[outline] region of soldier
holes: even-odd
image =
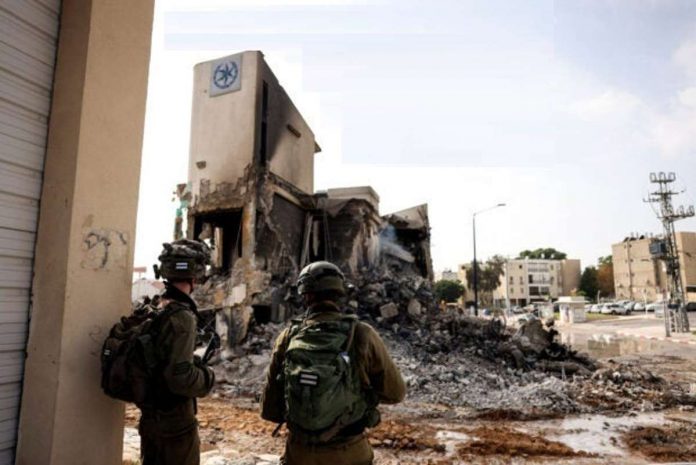
[[[196,342],[198,313],[196,304],[190,296],[198,279],[203,276],[210,257],[210,250],[203,242],[181,239],[165,245],[159,259],[161,266],[155,271],[165,279],[165,291],[162,296],[161,307],[166,316],[162,320],[161,327],[154,337],[160,368],[156,374],[153,388],[156,394],[153,402],[146,405],[138,405],[142,413],[139,426],[141,441],[142,465],[198,465],[200,461],[200,443],[196,418],[196,397],[205,397],[211,390],[214,383],[214,372],[193,354]]]
[[[261,402],[261,418],[281,424],[287,423],[289,434],[282,462],[289,465],[366,465],[373,463],[373,452],[364,432],[365,428],[374,427],[379,423],[378,403],[399,403],[405,397],[405,384],[379,335],[372,327],[341,311],[339,301],[346,294],[343,274],[338,267],[328,262],[315,262],[304,268],[298,277],[298,290],[307,309],[302,320],[297,320],[278,336],[267,373],[267,379]]]

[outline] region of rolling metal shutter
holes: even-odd
[[[43,170],[59,20],[60,0],[1,0],[0,5],[0,465],[13,465],[28,325],[34,248]]]

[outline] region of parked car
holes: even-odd
[[[626,310],[630,312],[633,311],[635,306],[637,302],[632,301],[628,301],[623,305]]]
[[[665,302],[663,301],[659,301],[657,302],[651,303],[646,306],[646,310],[649,312],[657,312],[664,313],[665,306]]]
[[[696,302],[688,302],[686,305],[686,310],[689,311],[696,311]]]
[[[604,314],[618,314],[625,315],[630,313],[625,307],[624,305],[617,303],[607,303],[602,306],[601,313]]]
[[[590,309],[590,313],[600,313],[601,309],[601,304],[593,304]]]
[[[632,310],[633,311],[637,312],[640,311],[645,311],[645,304],[641,302],[636,302]]]

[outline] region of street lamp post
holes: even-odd
[[[472,221],[473,231],[473,273],[474,295],[474,315],[478,317],[478,271],[476,249],[476,215],[492,210],[496,208],[506,206],[506,203],[500,203],[496,205],[473,213]]]

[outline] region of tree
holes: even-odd
[[[504,274],[504,270],[506,259],[499,255],[495,255],[486,261],[483,265],[476,263],[478,276],[478,287],[480,295],[483,296],[490,294],[500,286],[501,282],[500,278]],[[474,286],[473,272],[473,268],[469,267],[466,271],[467,287],[472,291]],[[481,300],[485,300],[483,297]]]
[[[553,248],[547,247],[549,248],[538,248],[534,250],[524,250],[518,254],[518,259],[522,259],[526,258],[531,259],[543,259],[562,260],[567,258],[567,254],[563,252],[557,250]]]
[[[602,296],[609,297],[613,297],[615,294],[614,281],[613,262],[612,255],[598,258],[598,265],[599,263],[597,274],[598,288]]]
[[[598,287],[598,273],[597,268],[593,266],[588,266],[590,267],[586,267],[581,276],[579,287],[579,293],[591,299],[596,298]]]
[[[448,303],[455,302],[465,293],[465,287],[461,282],[450,280],[440,280],[435,283],[433,289],[438,301],[444,301]]]

